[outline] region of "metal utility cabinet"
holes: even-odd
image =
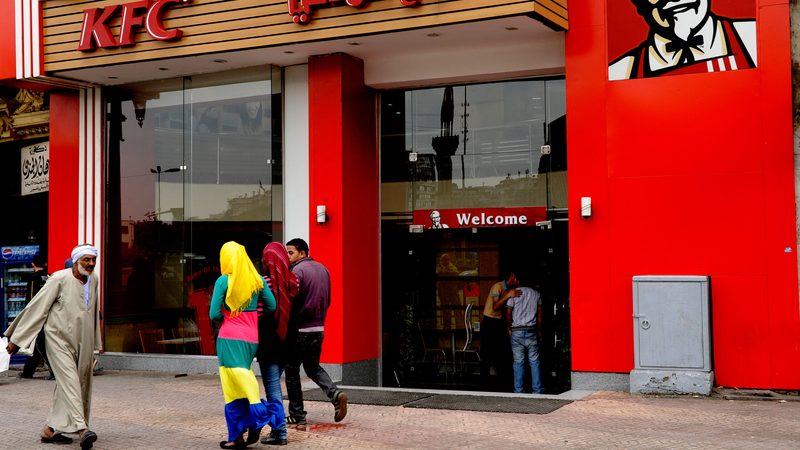
[[[657,393],[710,394],[713,382],[710,306],[710,281],[708,276],[634,276],[633,281],[633,311],[635,368],[630,375],[630,393]]]

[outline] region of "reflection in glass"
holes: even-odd
[[[109,351],[159,353],[214,354],[215,325],[209,320],[208,310],[211,288],[219,273],[219,252],[221,244],[232,239],[244,245],[256,261],[263,247],[275,237],[273,231],[280,220],[273,212],[273,193],[280,190],[280,171],[273,173],[274,162],[280,162],[280,89],[280,70],[260,67],[228,73],[164,80],[127,86],[108,93],[109,229],[109,263],[106,312],[106,346]],[[142,117],[141,129],[136,121]]]
[[[381,142],[381,252],[382,256],[383,384],[405,387],[486,390],[492,385],[480,376],[479,346],[481,337],[479,325],[489,290],[505,272],[513,269],[529,283],[541,290],[550,311],[559,311],[559,317],[547,323],[550,328],[567,328],[567,333],[559,334],[559,347],[548,340],[554,350],[542,350],[542,367],[559,373],[558,380],[548,379],[549,388],[558,391],[569,373],[569,357],[555,356],[556,351],[568,355],[569,347],[562,343],[568,334],[568,317],[561,313],[568,302],[568,278],[566,221],[554,222],[552,229],[543,230],[538,227],[468,228],[446,227],[442,211],[456,209],[544,207],[550,218],[566,219],[566,118],[564,79],[540,79],[381,92],[380,130]],[[424,210],[431,226],[422,227],[412,220],[415,211]]]
[[[382,94],[382,159],[391,163],[382,165],[383,212],[405,212],[421,209],[545,206],[555,208],[566,207],[566,186],[564,174],[566,167],[564,80],[527,80],[521,81],[389,92]],[[551,154],[543,155],[541,149],[544,144],[551,145]],[[416,160],[410,162],[409,153],[416,154]]]

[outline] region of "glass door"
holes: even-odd
[[[540,363],[547,392],[560,392],[569,388],[569,310],[566,196],[566,142],[564,80],[524,80],[381,93],[382,232],[383,382],[387,385],[483,390],[511,390],[510,379],[501,376],[511,370],[510,355],[502,368],[495,363],[488,367],[481,348],[482,335],[480,326],[489,290],[513,270],[525,286],[537,289],[542,297]]]

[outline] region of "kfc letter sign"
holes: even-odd
[[[153,39],[166,41],[178,39],[182,36],[182,30],[165,30],[162,22],[165,8],[176,3],[188,4],[192,0],[141,0],[120,5],[110,5],[103,8],[95,8],[84,10],[84,15],[78,51],[91,51],[97,48],[113,48],[135,45],[135,29],[143,27]],[[119,41],[116,40],[110,29],[110,20],[121,15]],[[116,13],[121,10],[120,15]]]

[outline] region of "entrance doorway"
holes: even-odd
[[[525,80],[495,83],[388,92],[381,95],[382,253],[383,386],[491,391],[514,391],[509,375],[512,371],[511,355],[488,367],[485,348],[481,353],[481,321],[489,290],[513,271],[524,285],[541,293],[539,358],[542,383],[546,393],[560,393],[570,388],[569,275],[566,200],[566,127],[563,80]]]
[[[497,379],[498,367],[491,368],[489,380],[481,376],[481,335],[480,324],[487,296],[492,286],[513,270],[523,286],[532,287],[541,293],[541,340],[539,344],[541,378],[547,393],[559,393],[569,389],[570,369],[567,225],[565,221],[550,221],[552,228],[547,225],[532,228],[431,230],[424,233],[408,233],[408,225],[383,221],[383,258],[392,260],[391,265],[383,263],[384,385],[398,385],[402,387],[429,387],[474,390],[511,390],[511,386]]]

